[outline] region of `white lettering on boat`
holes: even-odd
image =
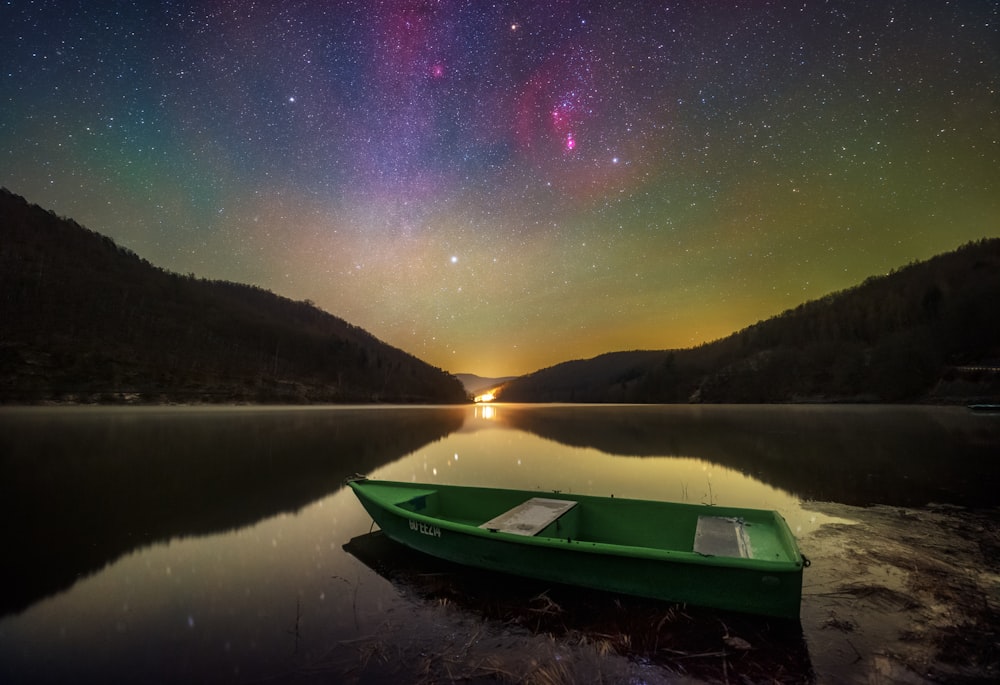
[[[411,530],[426,535],[441,538],[441,531],[439,527],[430,525],[415,521],[409,519],[409,526]]]

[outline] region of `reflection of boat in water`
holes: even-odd
[[[477,642],[483,650],[473,658],[501,664],[512,658],[519,664],[525,655],[551,650],[565,658],[567,653],[551,641],[562,637],[564,646],[592,645],[601,653],[614,652],[648,669],[651,664],[702,682],[721,682],[727,679],[748,682],[809,682],[813,681],[810,657],[799,622],[694,608],[523,578],[455,564],[413,550],[389,539],[382,530],[352,538],[343,548],[413,601],[442,612],[421,628],[433,634],[411,635],[412,645],[404,641],[395,647],[406,654],[444,641],[466,618],[477,627]],[[452,663],[451,667],[461,672],[463,665]]]
[[[418,551],[461,564],[533,578],[625,594],[755,614],[797,619],[799,612],[803,568],[807,564],[783,518],[771,511],[554,493],[541,498],[528,491],[378,481],[359,479],[348,482],[362,503],[388,537]]]

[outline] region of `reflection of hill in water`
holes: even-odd
[[[200,535],[246,526],[284,511],[294,511],[337,490],[352,473],[373,470],[461,427],[465,408],[347,409],[287,411],[201,410],[77,410],[71,412],[34,410],[0,415],[0,505],[5,531],[6,579],[0,615],[20,610],[138,547],[179,536]]]
[[[501,407],[497,413],[503,423],[570,446],[592,447],[610,454],[634,456],[688,456],[724,465],[804,498],[858,505],[883,504],[918,507],[931,501],[972,506],[996,505],[1000,500],[993,485],[1000,476],[1000,463],[994,458],[1000,441],[1000,422],[955,408],[894,407],[758,406],[530,407]]]

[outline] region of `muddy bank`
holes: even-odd
[[[345,549],[389,582],[398,600],[384,603],[355,587],[356,611],[372,627],[359,638],[332,644],[328,653],[283,675],[287,682],[424,683],[635,683],[834,683],[993,683],[1000,675],[1000,582],[996,562],[1000,557],[1000,512],[941,507],[910,509],[811,503],[806,507],[831,521],[799,541],[813,565],[806,572],[800,623],[749,617],[583,591],[472,571],[408,552],[376,533],[353,540]]]
[[[812,503],[808,508],[853,522],[827,524],[800,542],[814,562],[807,575],[802,607],[802,622],[818,682],[854,682],[955,683],[996,682],[1000,675],[1000,511],[972,511],[955,507],[927,507],[916,510],[882,506],[861,509],[842,505]]]

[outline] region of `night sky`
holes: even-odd
[[[688,347],[718,338],[804,302],[1000,231],[1000,3],[989,0],[830,0],[524,1],[200,1],[0,0],[0,185],[108,236],[159,266],[185,274],[254,284],[299,301],[306,299],[422,359],[451,371],[506,376],[613,350]]]

